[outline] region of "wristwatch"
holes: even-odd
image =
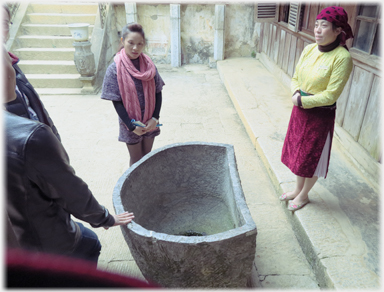
[[[157,122],[155,123],[159,123],[159,120],[154,117],[151,118]]]

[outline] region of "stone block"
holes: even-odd
[[[180,18],[180,4],[170,4],[170,17],[173,18]]]
[[[180,23],[180,5],[178,4],[171,4],[170,7],[171,29],[171,65],[174,67],[180,67],[181,65],[181,44]]]
[[[229,287],[234,288],[246,287],[247,281],[251,278],[252,266],[255,255],[257,229],[246,204],[237,170],[233,146],[226,144],[195,142],[173,144],[154,150],[127,170],[119,180],[114,190],[113,201],[116,213],[121,213],[126,210],[135,213],[135,220],[127,226],[122,227],[123,235],[136,262],[145,278],[167,288]]]
[[[214,37],[214,59],[217,60],[223,60],[224,58],[224,47],[225,43],[224,36],[224,30],[215,30]]]
[[[225,5],[215,5],[215,30],[224,30],[225,22]]]
[[[209,60],[209,67],[212,68],[217,68],[217,62],[214,58],[210,57]]]
[[[214,56],[215,60],[223,60],[224,58],[225,36],[224,37],[225,19],[225,5],[215,5],[215,21],[214,25],[215,29],[214,42]]]
[[[136,3],[131,3],[127,2],[123,4],[125,4],[126,17],[126,21],[127,25],[129,23],[137,22],[137,10]]]
[[[97,90],[95,89],[94,84],[95,77],[93,76],[91,77],[80,77],[79,79],[83,84],[83,86],[81,92],[83,94],[95,94]]]

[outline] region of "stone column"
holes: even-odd
[[[215,19],[214,48],[214,57],[215,61],[222,60],[224,59],[225,33],[224,35],[225,21],[225,5],[215,5]]]
[[[75,65],[77,70],[81,75],[79,79],[83,82],[83,87],[81,91],[82,94],[94,94],[95,90],[93,86],[95,78],[95,70],[96,72],[95,64],[94,55],[91,50],[91,41],[86,41],[80,42],[74,41],[73,45],[75,49],[74,58]]]
[[[126,24],[135,22],[136,24],[137,22],[137,10],[136,3],[128,2],[125,3],[126,19]]]
[[[181,44],[180,23],[180,4],[170,4],[170,8],[171,28],[171,65],[174,67],[180,67],[181,65]]]

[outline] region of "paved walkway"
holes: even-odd
[[[371,287],[377,285],[372,269],[377,265],[377,246],[374,241],[378,235],[378,220],[374,216],[350,217],[346,214],[347,209],[340,203],[338,195],[347,189],[352,190],[362,196],[361,202],[373,202],[378,192],[370,187],[350,165],[345,163],[345,158],[337,151],[332,152],[330,175],[344,182],[336,184],[331,178],[317,184],[311,195],[311,204],[292,215],[278,199],[278,195],[292,187],[293,177],[288,170],[278,164],[291,108],[289,94],[256,59],[230,59],[218,63],[218,71],[203,65],[187,65],[180,68],[173,68],[168,65],[159,65],[158,69],[166,84],[163,91],[163,104],[161,113],[162,133],[155,141],[154,148],[178,142],[197,141],[226,143],[234,145],[239,172],[248,206],[258,229],[255,263],[258,275],[253,284],[266,288],[284,288],[319,289],[318,280],[322,286],[335,287],[351,287]],[[71,163],[78,175],[86,181],[100,203],[112,211],[112,191],[118,179],[129,166],[129,157],[125,145],[117,141],[117,117],[111,102],[100,100],[99,95],[83,96],[47,96],[42,98],[62,137],[63,143],[71,159]],[[95,229],[103,246],[99,262],[99,268],[143,278],[130,253],[119,228]],[[359,228],[367,223],[368,241]],[[344,273],[347,266],[352,272],[352,276]],[[313,264],[317,279],[309,263]]]

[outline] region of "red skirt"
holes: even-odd
[[[294,174],[298,176],[311,178],[315,172],[327,138],[328,133],[330,133],[331,142],[329,146],[329,153],[327,167],[327,173],[328,171],[330,153],[334,129],[336,107],[320,107],[309,109],[305,109],[294,106],[292,112],[282,152],[281,160]]]

